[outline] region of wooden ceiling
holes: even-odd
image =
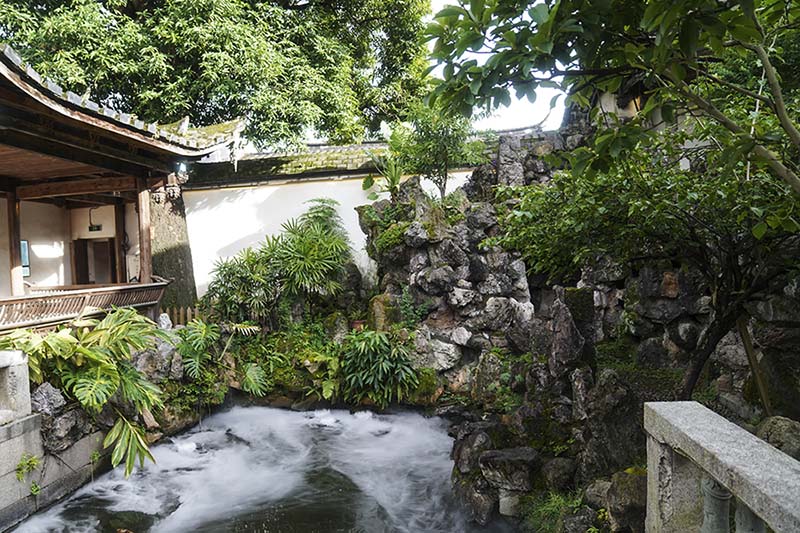
[[[98,167],[43,154],[32,151],[0,144],[0,176],[20,182],[35,181],[74,177],[98,176],[107,175],[107,171]]]

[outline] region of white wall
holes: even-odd
[[[195,280],[199,297],[206,292],[214,265],[218,259],[231,257],[245,248],[258,246],[267,235],[280,233],[282,224],[287,220],[300,216],[309,206],[305,202],[317,198],[332,198],[339,202],[339,211],[349,235],[356,262],[364,274],[374,269],[365,251],[366,239],[359,226],[355,207],[370,203],[366,192],[361,189],[362,179],[310,180],[262,184],[257,186],[189,191],[183,191]],[[472,172],[460,172],[452,176],[448,184],[449,191],[461,186]],[[435,191],[435,186],[425,183],[426,190]]]
[[[66,285],[71,283],[71,268],[69,230],[69,213],[66,209],[43,203],[22,201],[20,208],[20,228],[21,240],[29,240],[31,275],[23,280],[28,283],[43,286]],[[7,203],[5,199],[0,199],[0,297],[11,297],[10,281],[9,238],[7,221]]]
[[[89,232],[89,208],[71,209],[71,235],[73,240],[80,239],[104,239],[115,238],[115,211],[113,205],[99,207],[91,210],[91,223],[102,225],[102,231]],[[138,256],[139,252],[138,231],[138,218],[135,203],[125,203],[125,229],[128,239],[128,250],[126,254],[126,263],[128,270],[128,278],[138,277]]]
[[[97,239],[114,238],[115,234],[115,214],[113,205],[108,205],[95,208],[80,208],[70,210],[71,216],[71,232],[72,240],[83,239]],[[90,219],[91,212],[91,222],[96,225],[102,225],[101,231],[89,231]]]

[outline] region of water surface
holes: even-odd
[[[450,489],[451,462],[448,456],[453,442],[446,433],[446,421],[410,413],[378,415],[369,412],[325,411],[302,413],[259,407],[237,407],[206,419],[194,429],[152,449],[155,461],[125,480],[120,467],[85,486],[65,501],[21,524],[16,533],[60,533],[109,532],[125,529],[135,532],[208,532],[315,533],[357,532],[370,533],[506,532],[511,530],[501,524],[479,529],[468,524]]]

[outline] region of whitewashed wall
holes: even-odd
[[[66,209],[48,204],[22,201],[20,208],[20,218],[21,240],[29,240],[31,275],[23,280],[33,285],[48,286],[71,284],[69,225],[69,213]],[[7,223],[1,223],[0,228],[0,297],[11,297],[10,279],[9,238]],[[0,199],[0,221],[7,221],[7,203],[5,199]]]
[[[199,297],[206,292],[214,265],[218,259],[231,257],[246,248],[258,246],[266,236],[280,233],[283,222],[302,214],[308,207],[307,201],[317,198],[332,198],[339,202],[339,211],[349,235],[357,264],[365,275],[373,271],[373,266],[365,251],[365,237],[359,226],[355,207],[371,203],[361,186],[362,178],[352,179],[309,180],[265,183],[258,186],[184,191],[188,230],[193,262],[194,275]],[[462,185],[471,172],[461,172],[453,175],[448,185],[448,192]],[[424,185],[432,194],[436,189],[430,184]]]

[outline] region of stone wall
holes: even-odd
[[[30,395],[29,390],[27,358],[19,352],[0,352],[0,408],[7,414],[0,428],[0,530],[6,530],[37,511],[48,506],[74,491],[92,478],[95,472],[108,466],[107,454],[102,449],[103,432],[98,430],[79,407],[67,405],[59,391],[47,383],[40,386]]]
[[[645,436],[642,425],[644,402],[674,399],[687,364],[708,323],[710,296],[697,275],[671,262],[649,264],[634,271],[608,262],[558,286],[530,274],[519,255],[492,245],[491,238],[499,233],[498,210],[493,191],[495,186],[546,183],[552,174],[548,154],[582,144],[586,130],[574,125],[559,132],[535,132],[522,137],[501,137],[496,161],[477,169],[464,187],[441,203],[426,196],[414,179],[404,184],[395,202],[381,201],[358,209],[370,256],[377,262],[380,293],[370,303],[370,325],[379,328],[399,327],[415,337],[415,366],[434,370],[440,385],[438,413],[453,418],[453,484],[478,523],[486,523],[496,513],[519,515],[524,494],[589,488],[591,507],[608,509],[611,525],[636,531],[643,527],[646,480],[641,467],[645,462]],[[800,347],[800,300],[796,282],[782,281],[764,301],[752,302],[750,328],[779,413],[797,417],[800,368],[795,356]],[[704,402],[751,430],[763,415],[741,340],[734,331],[721,341],[695,394]],[[582,508],[572,517],[578,531],[581,525],[596,512]]]

